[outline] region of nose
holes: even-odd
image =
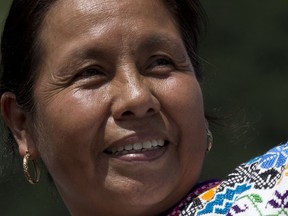
[[[142,118],[148,116],[154,115],[160,111],[160,103],[152,91],[152,85],[147,81],[139,74],[131,73],[127,73],[121,80],[117,82],[116,95],[117,95],[113,103],[112,108],[112,114],[115,120],[121,120],[137,118]]]

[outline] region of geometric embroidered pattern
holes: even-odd
[[[208,215],[213,216],[221,215],[234,216],[242,216],[246,215],[259,216],[271,216],[284,215],[288,216],[288,143],[287,143],[272,149],[265,154],[240,165],[230,174],[225,179],[220,182],[215,182],[206,190],[200,194],[199,191],[195,194],[192,190],[190,198],[184,200],[181,205],[176,206],[168,215],[171,216],[204,216]],[[205,188],[205,184],[201,186]]]
[[[220,214],[226,213],[231,207],[236,197],[244,191],[245,191],[251,188],[251,186],[248,186],[245,184],[241,185],[236,185],[236,187],[234,188],[228,188],[220,193],[215,195],[215,197],[213,200],[213,201],[208,202],[205,208],[205,209],[202,210],[198,212],[198,215],[204,215],[208,213],[213,212]]]

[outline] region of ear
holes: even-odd
[[[23,110],[17,103],[16,98],[14,94],[10,92],[6,92],[2,95],[1,100],[1,110],[3,119],[6,124],[10,130],[14,138],[18,145],[20,155],[23,157],[28,149],[31,156],[31,160],[36,158],[40,155],[35,144],[33,140],[31,124],[31,121],[29,125],[29,120],[28,113]]]

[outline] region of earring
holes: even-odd
[[[211,149],[213,144],[213,136],[210,130],[209,129],[205,129],[207,130],[207,144],[206,153],[210,152]]]
[[[34,184],[38,183],[40,179],[40,170],[38,166],[36,161],[34,160],[32,160],[34,171],[34,180],[31,176],[29,172],[29,161],[31,156],[28,150],[27,150],[25,155],[23,159],[23,166],[24,174],[26,178],[29,183]]]

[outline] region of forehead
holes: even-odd
[[[59,28],[56,30],[70,29],[68,28],[73,26],[85,28],[87,24],[94,24],[101,25],[101,23],[106,24],[107,21],[119,21],[120,18],[122,22],[134,24],[132,23],[141,19],[145,22],[151,22],[153,23],[158,22],[165,23],[165,19],[173,19],[172,15],[168,10],[166,6],[162,0],[59,0],[50,10],[47,15],[44,23],[44,27],[48,27]]]
[[[73,49],[82,45],[89,46],[96,46],[100,49],[103,47],[114,49],[121,45],[126,47],[141,43],[139,42],[144,38],[151,37],[151,34],[155,35],[164,35],[182,42],[181,37],[176,26],[172,15],[162,0],[58,0],[46,15],[42,28],[40,39],[43,43],[45,52],[50,56],[57,56],[58,60],[62,55],[66,54]]]

